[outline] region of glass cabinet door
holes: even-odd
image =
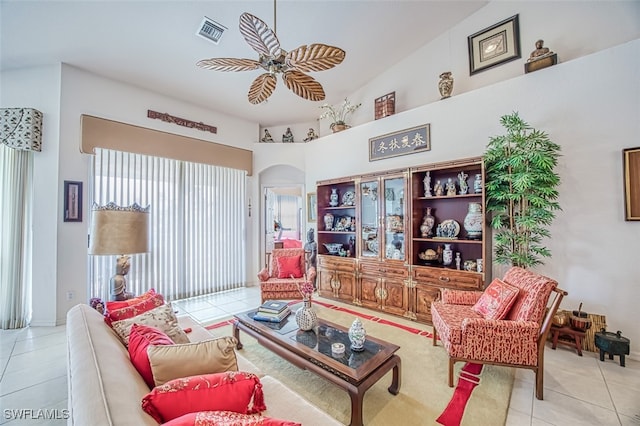
[[[377,179],[372,181],[365,181],[360,183],[360,203],[361,225],[362,232],[361,257],[378,258],[380,249],[380,236],[378,231],[379,221],[379,212],[378,208],[379,204],[379,187]]]
[[[383,210],[384,224],[384,233],[382,243],[384,248],[382,254],[384,259],[405,260],[405,218],[406,214],[405,209],[405,181],[404,177],[395,177],[391,178],[383,178],[382,183],[383,189],[381,203]]]

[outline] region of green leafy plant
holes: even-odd
[[[550,234],[547,228],[555,217],[555,211],[559,209],[557,188],[560,182],[560,177],[555,171],[560,153],[560,146],[552,142],[545,132],[534,129],[515,112],[510,115],[501,116],[500,123],[507,131],[506,135],[491,137],[484,155],[486,173],[485,184],[487,211],[492,213],[491,225],[496,231],[494,253],[496,262],[525,268],[543,264],[542,258],[551,256],[550,251],[542,243],[543,238],[549,238]]]

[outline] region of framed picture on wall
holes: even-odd
[[[317,193],[315,192],[310,192],[312,193],[307,193],[307,208],[308,222],[312,222],[316,221],[317,217]]]
[[[64,222],[82,222],[82,189],[83,183],[79,181],[64,181],[64,210],[63,212]]]
[[[519,26],[517,14],[498,23],[469,36],[468,37],[470,75],[507,62],[520,58],[521,54],[519,35]]]
[[[623,149],[624,181],[625,203],[625,221],[640,221],[640,147]]]

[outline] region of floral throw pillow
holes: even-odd
[[[301,426],[301,423],[294,422],[266,417],[256,414],[243,414],[230,411],[203,411],[199,412],[189,413],[165,423],[164,426],[236,426],[240,425],[245,426]]]
[[[178,324],[178,321],[173,311],[171,303],[166,304],[155,308],[135,317],[123,320],[111,322],[112,327],[118,335],[123,343],[128,347],[131,328],[133,324],[141,324],[155,327],[163,331],[174,343],[189,343],[188,337]]]
[[[298,256],[282,257],[277,257],[278,271],[278,278],[289,278],[292,276],[295,278],[299,278],[303,276],[303,272],[301,268],[301,257],[299,254]]]
[[[149,298],[144,299],[138,303],[118,309],[108,311],[105,316],[105,322],[110,326],[112,322],[132,318],[141,314],[164,304],[164,300],[163,296],[159,294],[155,294]]]
[[[517,298],[519,292],[518,288],[508,284],[496,278],[492,282],[484,291],[477,303],[471,308],[486,319],[499,320],[505,318],[511,307]]]
[[[255,374],[244,372],[224,372],[204,375],[179,378],[156,387],[142,399],[142,409],[160,423],[164,423],[192,412],[225,410],[245,414],[259,413],[266,410],[261,381]]]
[[[110,301],[106,302],[107,311],[115,310],[124,308],[128,306],[134,305],[152,297],[158,293],[153,288],[139,296],[129,299],[122,301]]]

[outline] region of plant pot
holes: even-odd
[[[336,133],[347,129],[349,126],[345,124],[337,124],[335,123],[331,125],[331,130],[332,128],[333,133]]]

